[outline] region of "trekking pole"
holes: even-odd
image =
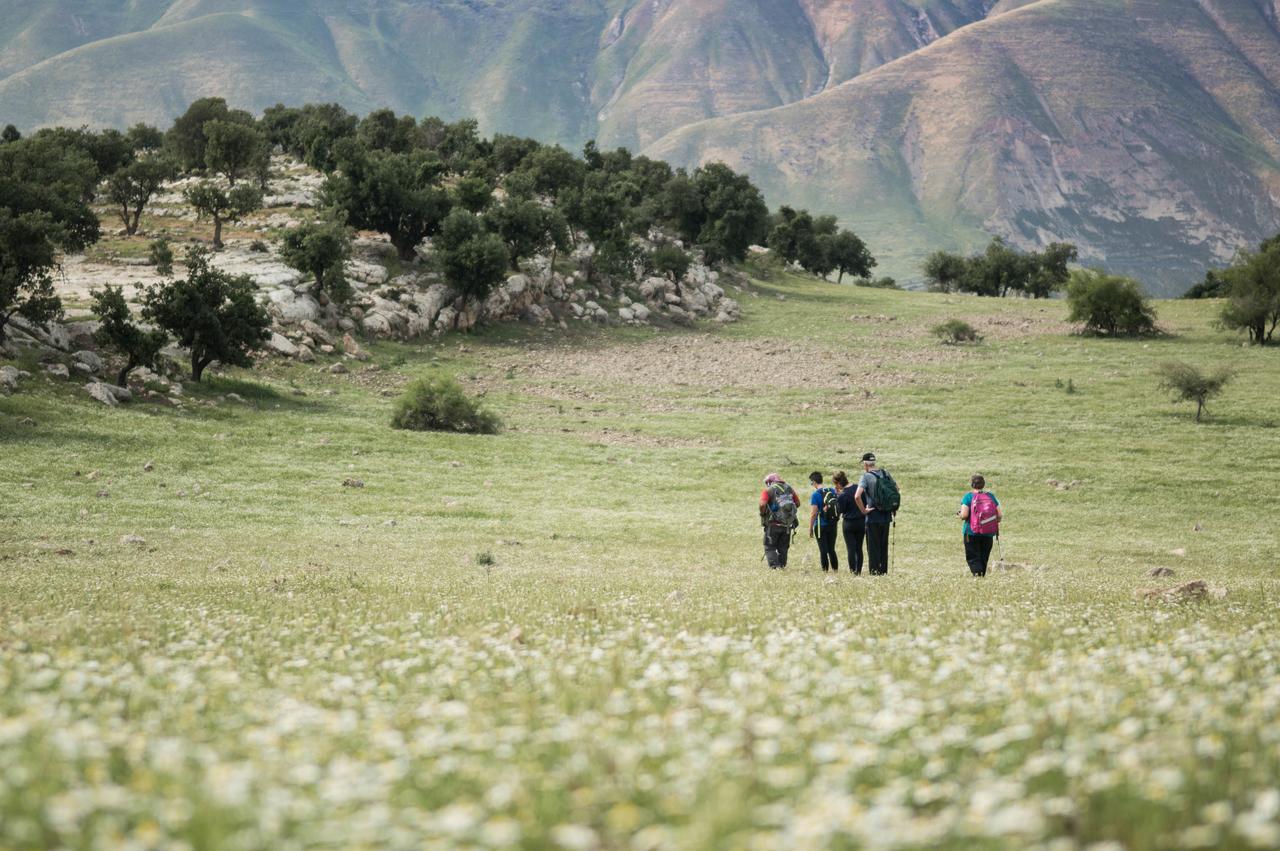
[[[1005,563],[1005,558],[1001,534],[997,533],[996,540],[999,547],[999,565],[1000,569],[1004,569]]]

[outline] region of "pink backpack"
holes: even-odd
[[[998,535],[999,529],[998,509],[995,501],[991,494],[984,492],[974,493],[970,506],[970,513],[969,522],[971,533],[978,535]]]

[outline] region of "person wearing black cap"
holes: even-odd
[[[888,558],[890,525],[893,520],[893,512],[883,509],[877,498],[881,483],[887,479],[892,481],[892,477],[885,471],[877,468],[875,454],[868,452],[862,456],[863,471],[854,498],[856,506],[864,514],[865,522],[868,571],[870,575],[885,575],[888,571]]]

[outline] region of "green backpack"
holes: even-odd
[[[897,484],[889,473],[884,470],[877,470],[871,474],[876,477],[877,483],[874,498],[874,509],[896,515],[901,503],[900,493]]]

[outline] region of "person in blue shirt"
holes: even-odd
[[[835,548],[838,515],[829,517],[822,510],[828,493],[835,499],[835,489],[823,486],[823,476],[821,472],[814,471],[809,478],[810,482],[814,489],[811,499],[810,536],[817,539],[820,555],[821,568],[825,572],[829,571],[838,572],[839,564]]]
[[[986,481],[983,475],[977,474],[970,479],[971,490],[963,496],[957,514],[963,522],[964,544],[966,561],[972,574],[976,577],[986,576],[990,556],[995,540],[998,536],[1002,513],[995,495],[985,490]]]

